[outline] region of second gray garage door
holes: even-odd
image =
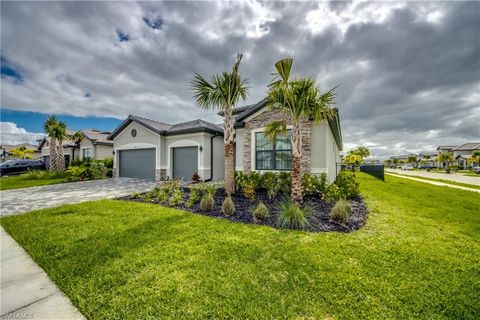
[[[173,148],[173,178],[187,180],[185,181],[190,181],[193,173],[198,172],[198,147],[179,147],[177,148]]]
[[[155,180],[155,149],[153,148],[151,149],[146,149],[124,150],[119,151],[119,177],[128,177]]]

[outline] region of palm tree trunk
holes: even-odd
[[[292,140],[292,181],[291,198],[292,202],[300,205],[303,204],[303,196],[301,186],[301,156],[302,158],[301,150],[302,146],[301,141],[301,127],[299,121],[293,121]]]
[[[65,168],[65,161],[63,149],[63,141],[59,140],[57,145],[58,147],[57,153],[58,159],[58,163],[59,165],[58,170],[64,170]]]
[[[50,154],[50,165],[49,170],[54,171],[58,170],[58,165],[59,167],[58,160],[57,151],[58,151],[57,147],[57,143],[56,139],[52,138],[50,140],[49,152]]]
[[[233,121],[232,106],[228,105],[225,110],[224,119],[224,133],[225,167],[225,190],[228,195],[232,195],[235,191],[234,168],[234,150],[233,127]]]

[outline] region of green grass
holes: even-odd
[[[27,175],[19,175],[17,176],[12,176],[4,177],[0,178],[0,190],[4,190],[24,188],[30,187],[47,185],[61,183],[65,182],[65,178],[44,178],[46,179],[38,178],[32,178]]]
[[[471,188],[474,189],[480,189],[480,185],[476,185],[464,183],[456,182],[448,180],[431,178],[427,177],[412,175],[396,173],[397,172],[391,174],[401,175],[400,176],[410,177],[423,180],[431,181],[440,182],[453,185]],[[480,180],[479,178],[479,182],[480,184]]]
[[[361,230],[347,234],[339,233],[312,233],[274,229],[269,227],[240,224],[149,204],[107,200],[38,211],[21,216],[2,218],[0,223],[34,258],[88,319],[161,319],[166,318],[189,319],[212,318],[263,319],[363,319],[380,318],[443,319],[478,319],[480,315],[480,258],[480,234],[479,195],[473,192],[444,188],[387,175],[385,183],[357,173],[370,211],[366,226]]]

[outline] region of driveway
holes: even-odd
[[[129,178],[113,178],[107,179],[88,181],[57,184],[44,186],[2,191],[0,191],[1,206],[0,215],[3,216],[14,215],[24,213],[32,210],[63,205],[108,198],[114,198],[128,195],[134,192],[144,192],[149,190],[158,184],[158,182]]]
[[[413,176],[430,178],[434,179],[438,179],[456,182],[480,186],[480,174],[478,177],[466,176],[461,174],[451,173],[451,174],[422,171],[406,171],[398,169],[385,169],[386,172],[396,173],[399,174]]]

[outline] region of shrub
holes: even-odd
[[[200,177],[196,171],[192,176],[191,179],[192,182],[197,183],[200,181]]]
[[[262,176],[259,172],[255,171],[252,171],[246,174],[242,172],[236,172],[235,175],[235,181],[238,186],[239,187],[243,189],[245,186],[250,185],[255,190],[257,190],[262,184]]]
[[[235,211],[235,206],[231,196],[227,196],[222,204],[222,213],[224,213],[225,215],[232,216]]]
[[[214,205],[214,200],[213,196],[209,193],[205,193],[202,197],[201,201],[200,202],[200,208],[205,211],[210,211],[213,209]]]
[[[179,188],[177,188],[171,193],[168,201],[170,206],[175,206],[181,203],[183,199],[183,193],[181,189]]]
[[[269,196],[270,200],[274,199],[279,192],[280,190],[280,186],[281,186],[279,182],[278,174],[277,174],[273,172],[265,172],[263,176],[263,186],[266,188],[268,196]]]
[[[167,190],[163,189],[158,192],[156,198],[157,196],[157,201],[160,203],[162,203],[167,199],[169,194],[168,194]]]
[[[190,186],[190,195],[188,201],[187,199],[186,205],[187,207],[191,207],[200,201],[200,191],[197,189]]]
[[[253,202],[255,199],[255,189],[253,183],[249,181],[244,185],[242,189],[243,193],[247,199],[251,202]]]
[[[234,172],[234,176],[236,187],[237,189],[243,188],[243,187],[246,182],[248,178],[248,176],[241,171],[236,171]]]
[[[360,183],[356,182],[355,175],[355,173],[348,172],[344,171],[341,171],[337,177],[335,182],[339,188],[341,193],[342,197],[347,198],[352,198],[359,194],[359,184]]]
[[[92,161],[87,167],[87,175],[89,179],[94,179],[92,180],[105,178],[107,175],[107,169],[103,163],[99,161]]]
[[[86,168],[82,166],[71,166],[66,170],[67,178],[66,176],[66,181],[73,182],[82,181],[80,180],[85,180],[87,176],[87,168]]]
[[[174,190],[180,189],[180,180],[176,179],[172,180],[163,182],[163,187],[169,195],[171,195],[176,191]]]
[[[141,198],[141,194],[137,192],[134,192],[131,196],[132,199],[137,199]]]
[[[206,187],[206,193],[210,194],[213,198],[215,196],[217,189],[215,185],[213,184],[207,184]]]
[[[47,179],[59,179],[64,178],[68,175],[67,174],[64,170],[53,171],[33,170],[29,170],[28,172],[22,175],[23,176],[29,179],[37,179],[35,180],[42,179],[40,180]]]
[[[350,217],[351,213],[351,207],[350,203],[346,200],[344,199],[340,199],[335,205],[332,209],[330,213],[330,217],[332,220],[342,224],[346,224],[348,221]]]
[[[332,201],[332,200],[336,201],[340,199],[342,195],[342,194],[338,186],[337,185],[332,183],[332,184],[328,186],[326,191],[323,196],[324,200],[328,201]]]
[[[260,202],[255,209],[252,214],[254,219],[254,221],[261,220],[263,220],[269,217],[269,211],[268,209],[263,202]]]
[[[309,225],[308,218],[309,212],[307,208],[302,209],[294,203],[289,201],[285,201],[287,202],[282,203],[280,207],[279,213],[277,217],[277,226],[281,228],[298,229],[306,229]]]
[[[281,171],[279,175],[280,191],[281,193],[288,194],[291,192],[291,187],[292,183],[291,180],[291,176],[290,172]]]
[[[310,173],[309,172],[305,172],[302,177],[301,182],[302,189],[303,195],[307,195],[306,196],[315,194],[317,191],[316,177]]]
[[[326,173],[321,173],[320,176],[317,177],[316,184],[317,191],[322,194],[324,194],[326,191],[328,187],[328,184],[327,177]]]

